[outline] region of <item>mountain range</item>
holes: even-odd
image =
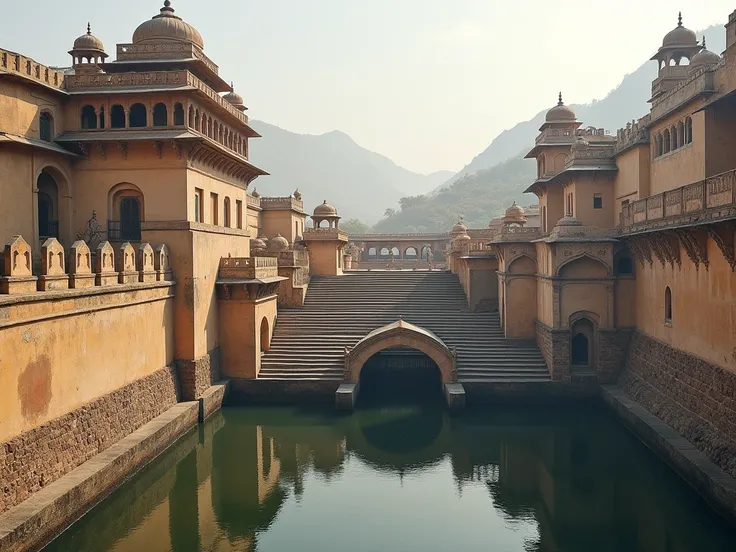
[[[535,163],[522,157],[532,145],[546,114],[546,109],[496,136],[486,148],[456,174],[444,171],[427,175],[417,174],[399,166],[386,157],[361,147],[345,133],[335,131],[320,135],[296,134],[266,123],[252,120],[251,124],[264,138],[250,141],[251,160],[272,175],[256,180],[255,185],[263,195],[288,195],[298,188],[302,191],[308,210],[325,199],[337,207],[341,216],[373,225],[373,231],[386,232],[439,231],[449,228],[461,213],[470,226],[484,226],[514,200],[522,204],[533,204],[537,198],[521,194],[534,177]],[[657,68],[655,62],[647,61],[629,75],[602,100],[595,100],[588,104],[571,106],[585,126],[604,128],[612,132],[647,113],[652,80],[656,77]],[[718,25],[697,33],[706,37],[710,51],[721,52],[725,49],[725,37],[722,26]]]
[[[417,174],[399,166],[386,157],[361,147],[348,135],[337,130],[320,135],[297,134],[258,120],[251,120],[250,125],[263,136],[249,142],[250,161],[271,174],[255,181],[253,185],[262,195],[277,196],[289,195],[299,188],[302,193],[306,210],[312,209],[324,200],[336,206],[341,217],[356,218],[371,224],[380,219],[387,207],[397,204],[401,197],[427,193],[454,175],[450,171],[441,171],[428,175]]]

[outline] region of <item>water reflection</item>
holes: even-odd
[[[559,552],[650,552],[733,551],[734,535],[683,483],[604,412],[516,411],[470,413],[461,417],[449,417],[442,409],[421,405],[413,407],[377,407],[363,409],[348,417],[335,417],[332,413],[294,409],[229,409],[216,416],[197,432],[193,432],[49,546],[49,551],[116,552],[337,551],[397,550],[402,552],[442,550],[479,550]]]

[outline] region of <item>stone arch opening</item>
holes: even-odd
[[[571,372],[580,371],[588,371],[595,368],[595,363],[596,327],[595,323],[585,316],[579,318],[571,325],[570,344],[570,361],[572,368]]]
[[[41,140],[49,142],[53,139],[55,135],[54,130],[54,122],[53,115],[49,111],[45,110],[40,113],[39,118],[39,135]]]
[[[174,126],[183,126],[185,123],[184,109],[181,103],[177,102],[174,106]]]
[[[377,251],[375,247],[371,247],[368,251],[368,256],[371,257],[376,257],[377,255]]]
[[[108,221],[107,240],[112,241],[141,241],[141,224],[145,219],[145,207],[144,196],[140,188],[130,183],[119,183],[108,192]]]
[[[38,208],[38,234],[40,239],[52,237],[59,238],[59,190],[56,180],[48,170],[44,169],[38,177],[37,182],[38,196],[37,200]]]
[[[505,272],[517,274],[535,274],[537,271],[536,261],[527,255],[522,255],[511,260],[507,269]]]
[[[573,258],[559,266],[557,272],[557,276],[565,278],[600,278],[607,277],[610,271],[608,265],[600,259],[585,254]]]
[[[418,255],[417,250],[415,247],[408,247],[404,252],[404,257],[408,259],[416,259]]]
[[[398,247],[393,247],[391,250],[392,255],[395,257],[399,257],[400,255],[400,251]]]
[[[166,104],[162,103],[158,103],[154,106],[153,113],[153,127],[164,127],[168,126],[168,112]]]
[[[110,124],[111,128],[125,128],[126,124],[126,118],[125,111],[122,105],[116,104],[111,107],[110,112]]]
[[[147,110],[144,104],[140,103],[136,103],[131,105],[129,115],[130,120],[129,125],[132,128],[142,128],[147,126]]]
[[[387,258],[389,255],[389,249],[385,247],[383,247],[380,251],[380,257],[385,258]]]
[[[97,115],[95,109],[92,105],[84,105],[81,110],[81,115],[80,128],[84,130],[93,129],[97,129]]]
[[[266,352],[270,350],[270,332],[268,319],[264,316],[261,321],[260,328],[260,348],[261,352]]]
[[[665,322],[671,324],[672,320],[672,294],[671,289],[668,285],[665,290]]]

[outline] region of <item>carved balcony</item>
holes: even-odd
[[[736,218],[736,170],[731,170],[695,183],[690,184],[636,201],[624,206],[620,215],[619,229],[622,234],[632,234],[649,231],[718,221]]]

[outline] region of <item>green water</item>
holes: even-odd
[[[600,408],[479,411],[452,418],[438,406],[370,407],[339,418],[331,412],[295,408],[227,409],[187,436],[53,542],[46,551],[105,552],[257,551],[262,552],[462,552],[733,552],[736,548],[736,534],[657,458]]]

